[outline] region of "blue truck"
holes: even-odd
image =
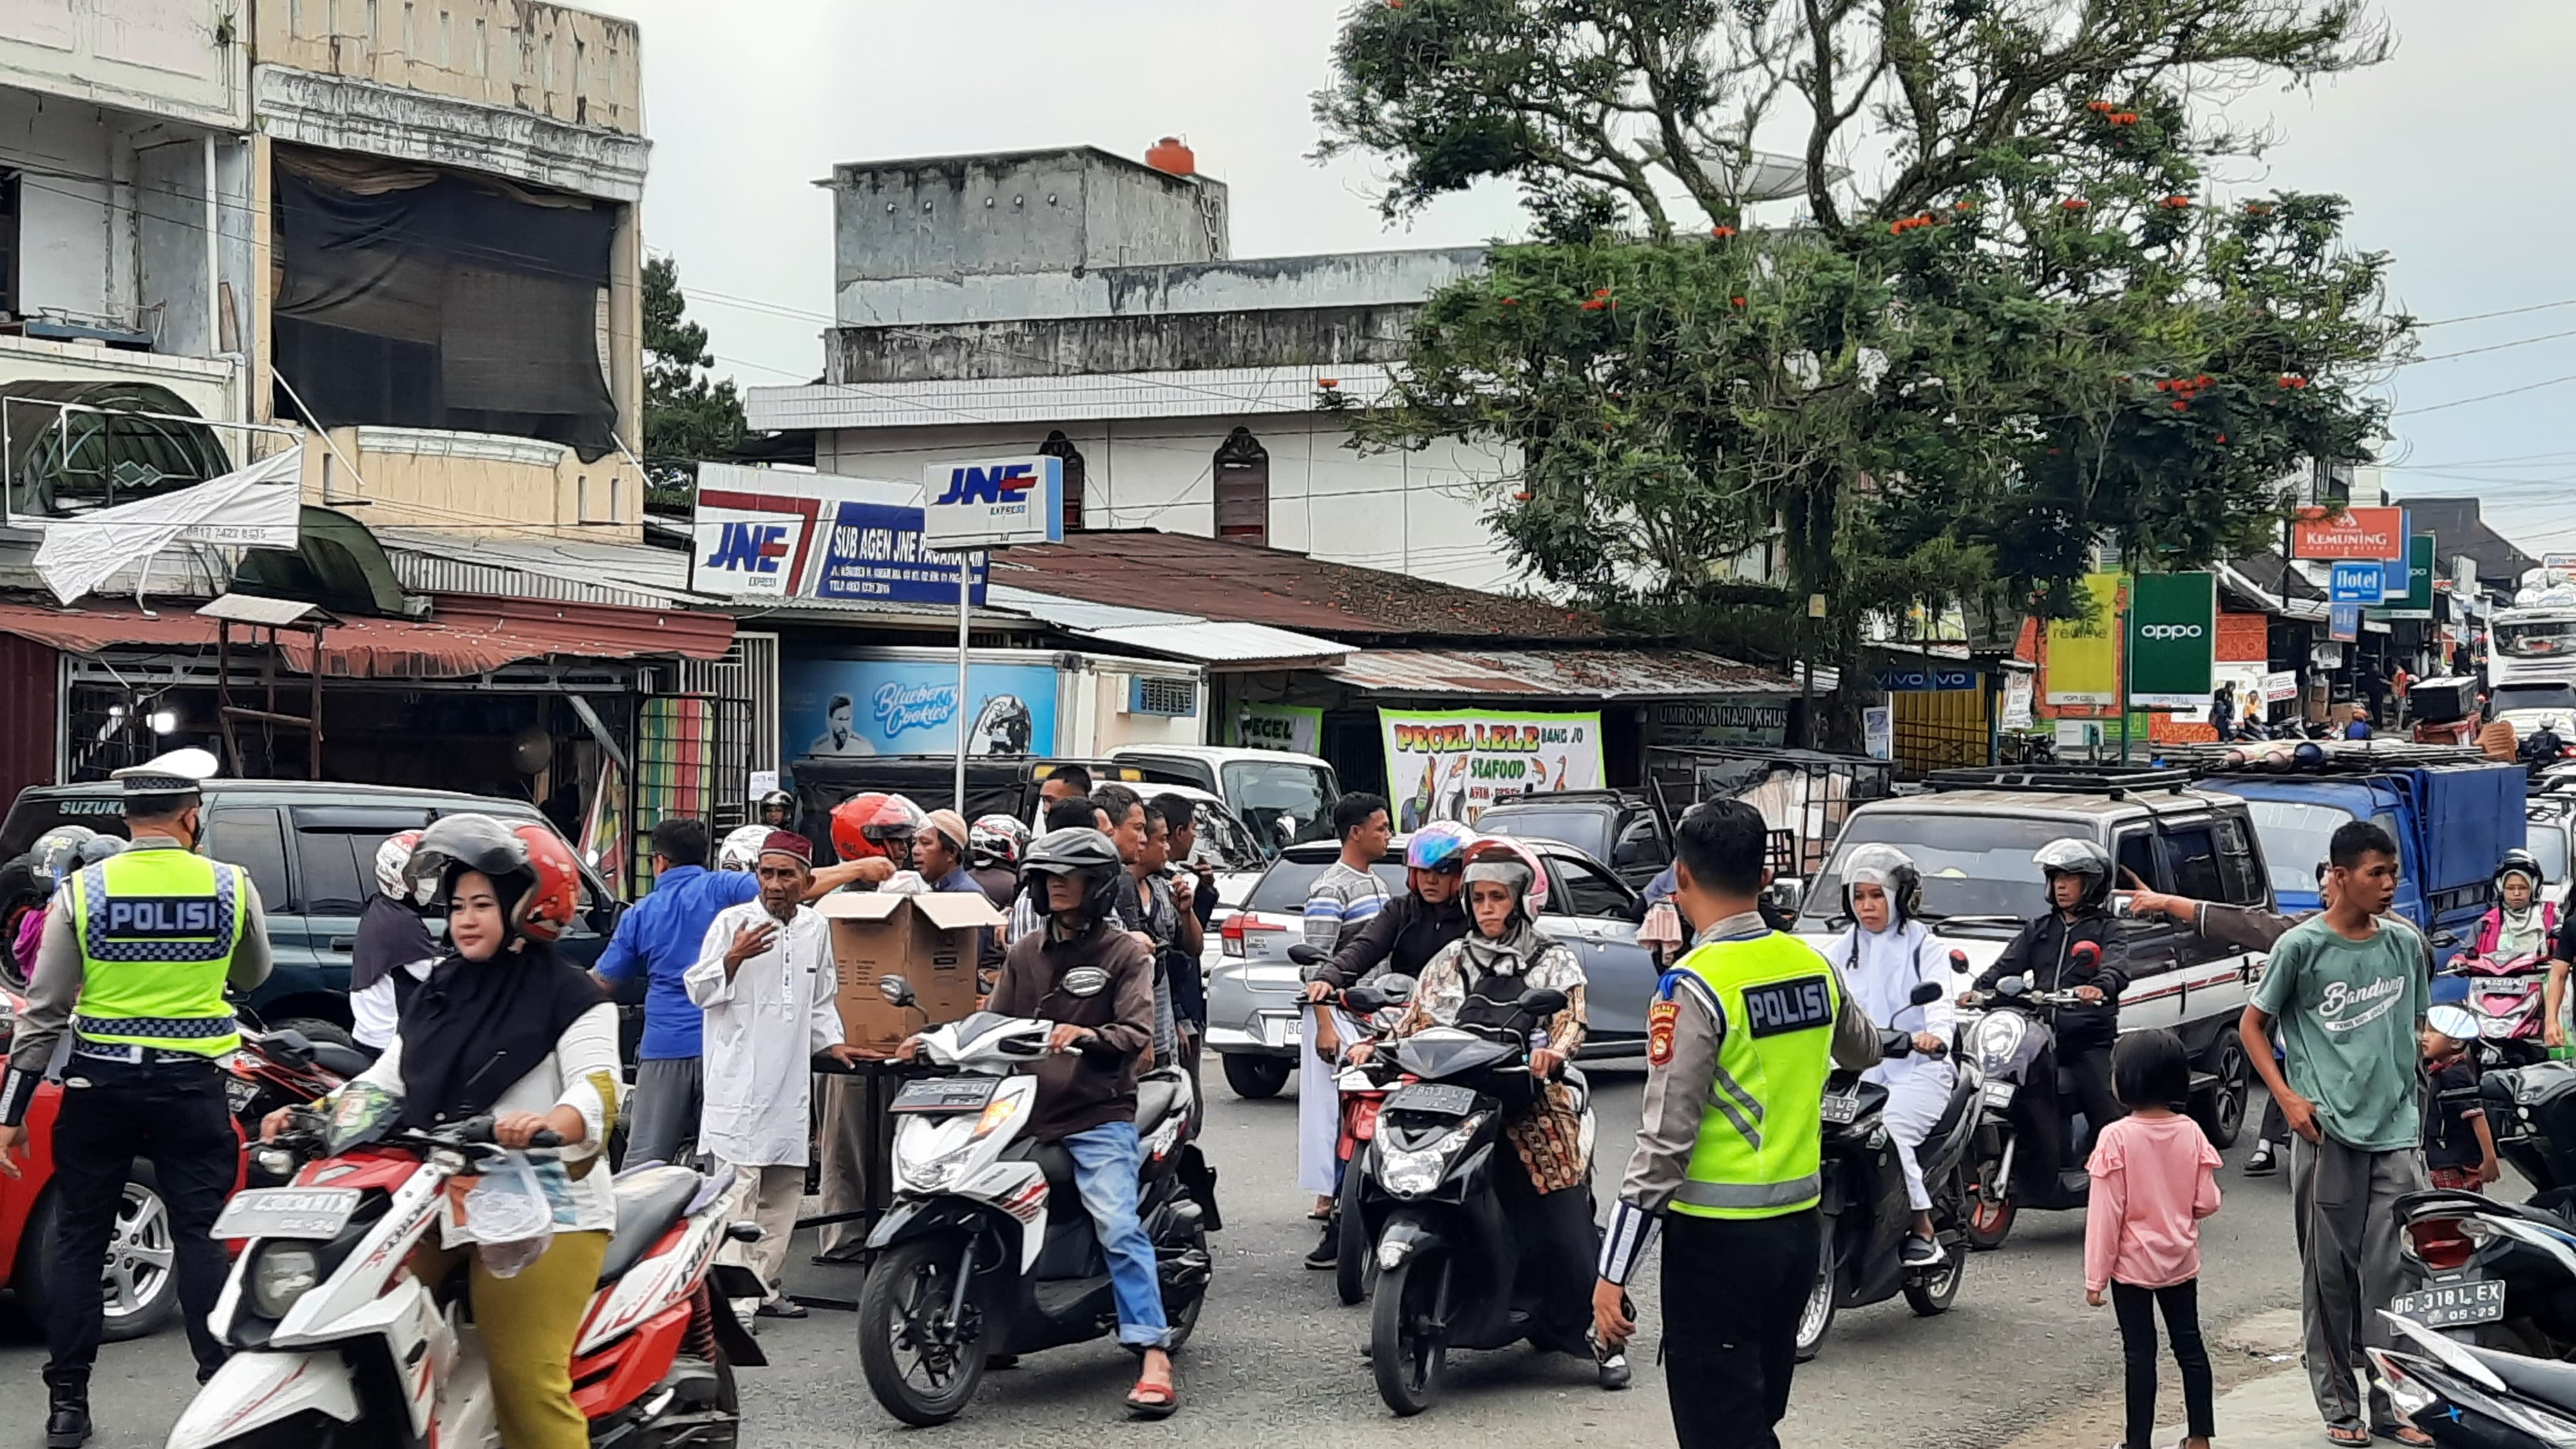
[[[2244,798],[2263,850],[2279,910],[2294,916],[2320,907],[2318,872],[2334,830],[2355,820],[2375,821],[2399,843],[2402,873],[2395,909],[2433,939],[2443,963],[2472,946],[2480,919],[2493,903],[2492,875],[2505,851],[2526,845],[2526,773],[2519,764],[2486,761],[2472,751],[2416,746],[2341,745],[2304,748],[2274,766],[2215,770],[2199,781],[2203,788]]]

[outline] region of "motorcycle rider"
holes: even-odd
[[[1840,969],[1850,994],[1880,1029],[1911,1030],[1914,1051],[1870,1067],[1862,1079],[1885,1085],[1890,1095],[1881,1117],[1896,1147],[1915,1221],[1900,1254],[1906,1267],[1932,1267],[1946,1256],[1935,1238],[1930,1196],[1917,1161],[1921,1143],[1946,1109],[1955,1081],[1955,1069],[1945,1054],[1956,1023],[1948,988],[1952,974],[1947,951],[1920,919],[1921,883],[1917,866],[1904,852],[1890,845],[1870,844],[1857,847],[1843,865],[1844,908],[1855,924],[1825,953]],[[1918,1007],[1909,998],[1916,985],[1927,981],[1943,986],[1943,997]]]
[[[422,834],[419,830],[404,830],[387,837],[377,848],[374,865],[379,892],[371,896],[360,914],[352,948],[348,988],[352,1022],[351,1035],[368,1055],[379,1054],[394,1038],[400,1014],[443,952],[424,924],[404,873]]]
[[[2070,837],[2048,843],[2033,854],[2046,883],[2051,909],[2031,920],[1973,985],[1976,993],[1992,992],[2005,977],[2021,976],[2031,992],[2073,991],[2085,1004],[2057,1010],[2053,1023],[2054,1047],[2032,1069],[2028,1081],[2052,1085],[2058,1065],[2072,1073],[2077,1104],[2094,1133],[2123,1114],[2109,1086],[2109,1056],[2117,1032],[2118,999],[2128,979],[2121,964],[2116,918],[2107,910],[2113,874],[2111,856],[2095,841]],[[2024,1093],[2036,1117],[2028,1141],[2035,1180],[2052,1184],[2066,1165],[2065,1105],[2050,1091]],[[2089,943],[2098,954],[2088,964],[2074,948]]]
[[[1530,1339],[1541,1348],[1593,1356],[1603,1389],[1627,1388],[1631,1374],[1620,1346],[1592,1342],[1590,1290],[1600,1237],[1592,1215],[1585,1123],[1590,1111],[1560,1074],[1586,1037],[1585,974],[1579,955],[1535,928],[1547,896],[1546,874],[1526,846],[1507,838],[1484,837],[1466,849],[1461,874],[1474,927],[1430,960],[1391,1035],[1402,1037],[1431,1026],[1507,1024],[1517,1018],[1519,997],[1531,989],[1563,991],[1569,1004],[1541,1027],[1545,1041],[1529,1053],[1529,1078],[1540,1086],[1532,1102],[1505,1128],[1521,1171],[1499,1173],[1496,1182],[1506,1210],[1517,1217],[1520,1243],[1537,1247],[1531,1258],[1539,1298]],[[1350,1047],[1350,1060],[1364,1063],[1374,1053],[1373,1041]]]
[[[2500,904],[2490,908],[2480,923],[2474,946],[2476,954],[2508,962],[2531,957],[2546,958],[2559,923],[2556,904],[2539,900],[2543,871],[2535,854],[2518,846],[2503,853],[2492,879]]]
[[[976,818],[970,825],[971,873],[998,910],[1009,911],[1019,888],[1019,866],[1022,855],[1033,837],[1026,823],[1006,814],[994,813]]]
[[[794,831],[797,806],[795,797],[786,790],[773,788],[760,796],[756,802],[759,824],[771,831]]]
[[[1458,822],[1438,821],[1420,828],[1406,843],[1408,893],[1387,903],[1356,935],[1340,944],[1325,962],[1304,969],[1308,1001],[1322,1002],[1338,991],[1396,974],[1418,978],[1434,957],[1470,930],[1463,885],[1466,850],[1477,839],[1473,831]]]
[[[1076,1187],[1110,1268],[1120,1343],[1141,1354],[1143,1371],[1125,1403],[1136,1418],[1166,1419],[1179,1407],[1153,1248],[1136,1214],[1140,1149],[1136,1126],[1138,1060],[1153,1038],[1156,1013],[1150,948],[1116,924],[1113,909],[1125,867],[1109,837],[1096,830],[1076,827],[1049,832],[1029,846],[1024,867],[1032,898],[1044,916],[1042,926],[1012,943],[988,1005],[999,1014],[1057,1022],[1047,1054],[1032,1065],[1038,1085],[1030,1130],[1033,1140],[1061,1142],[1075,1163]],[[898,1057],[910,1061],[920,1048],[917,1036],[899,1047]]]

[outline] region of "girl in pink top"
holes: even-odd
[[[2158,1375],[2155,1315],[2160,1307],[2183,1383],[2188,1433],[2182,1449],[2208,1449],[2213,1430],[2213,1372],[2197,1318],[2198,1222],[2217,1211],[2221,1200],[2214,1173],[2222,1160],[2193,1121],[2180,1113],[2190,1093],[2188,1057],[2180,1041],[2167,1030],[2123,1034],[2111,1055],[2113,1093],[2130,1115],[2100,1130],[2088,1167],[2091,1177],[2085,1253],[2086,1301],[2100,1308],[2107,1291],[2114,1306],[2125,1355],[2126,1449],[2151,1449]]]

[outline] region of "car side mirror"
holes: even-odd
[[[1519,1000],[1519,1007],[1537,1016],[1552,1016],[1566,1010],[1571,1001],[1565,992],[1552,988],[1539,988],[1525,992]]]
[[[889,1003],[900,1008],[909,1008],[917,1003],[917,995],[906,979],[899,975],[889,974],[880,978],[878,988],[880,995]]]
[[[1921,1006],[1940,1000],[1946,993],[1945,988],[1934,982],[1918,982],[1909,995],[1909,1002],[1915,1006]]]
[[[607,898],[596,902],[585,916],[585,925],[595,934],[603,937],[613,935],[617,925],[629,903],[621,899]]]

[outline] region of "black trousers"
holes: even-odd
[[[50,1354],[43,1379],[59,1395],[84,1398],[104,1326],[103,1270],[110,1264],[110,1245],[131,1166],[138,1157],[151,1162],[170,1223],[182,1316],[201,1379],[220,1366],[227,1354],[207,1325],[227,1275],[227,1256],[210,1231],[238,1177],[239,1147],[218,1067],[213,1061],[134,1065],[73,1057],[66,1064],[61,1103],[52,1132],[53,1185],[58,1203],[56,1234],[48,1249],[58,1294],[43,1325]]]
[[[1788,1410],[1798,1319],[1814,1284],[1820,1249],[1821,1215],[1811,1209],[1780,1217],[1743,1220],[1708,1219],[1674,1212],[1664,1217],[1661,1293],[1665,1374],[1678,1449],[1777,1449],[1776,1425]]]
[[[2197,1318],[2197,1282],[2193,1280],[2153,1290],[2113,1281],[2111,1296],[2122,1341],[2125,1371],[2125,1449],[2153,1449],[2158,1381],[2158,1345],[2154,1317],[2160,1306],[2183,1385],[2188,1437],[2207,1439],[2214,1435],[2212,1368]]]
[[[1601,1239],[1588,1184],[1539,1193],[1507,1143],[1498,1150],[1504,1160],[1495,1166],[1497,1193],[1520,1241],[1515,1297],[1531,1313],[1531,1342],[1550,1351],[1589,1355],[1589,1335],[1593,1326],[1592,1295]]]
[[[2110,1086],[2111,1041],[2061,1042],[2034,1061],[2028,1081],[2051,1084],[2051,1091],[2024,1093],[2032,1128],[2021,1145],[2022,1158],[2038,1183],[2053,1184],[2061,1170],[2081,1166],[2080,1144],[2069,1144],[2067,1129],[2070,1110],[2081,1112],[2093,1134],[2125,1115]],[[2056,1070],[2062,1066],[2073,1079],[2074,1100],[2070,1105],[2053,1090]],[[2070,1152],[2080,1153],[2072,1162],[2067,1159]]]

